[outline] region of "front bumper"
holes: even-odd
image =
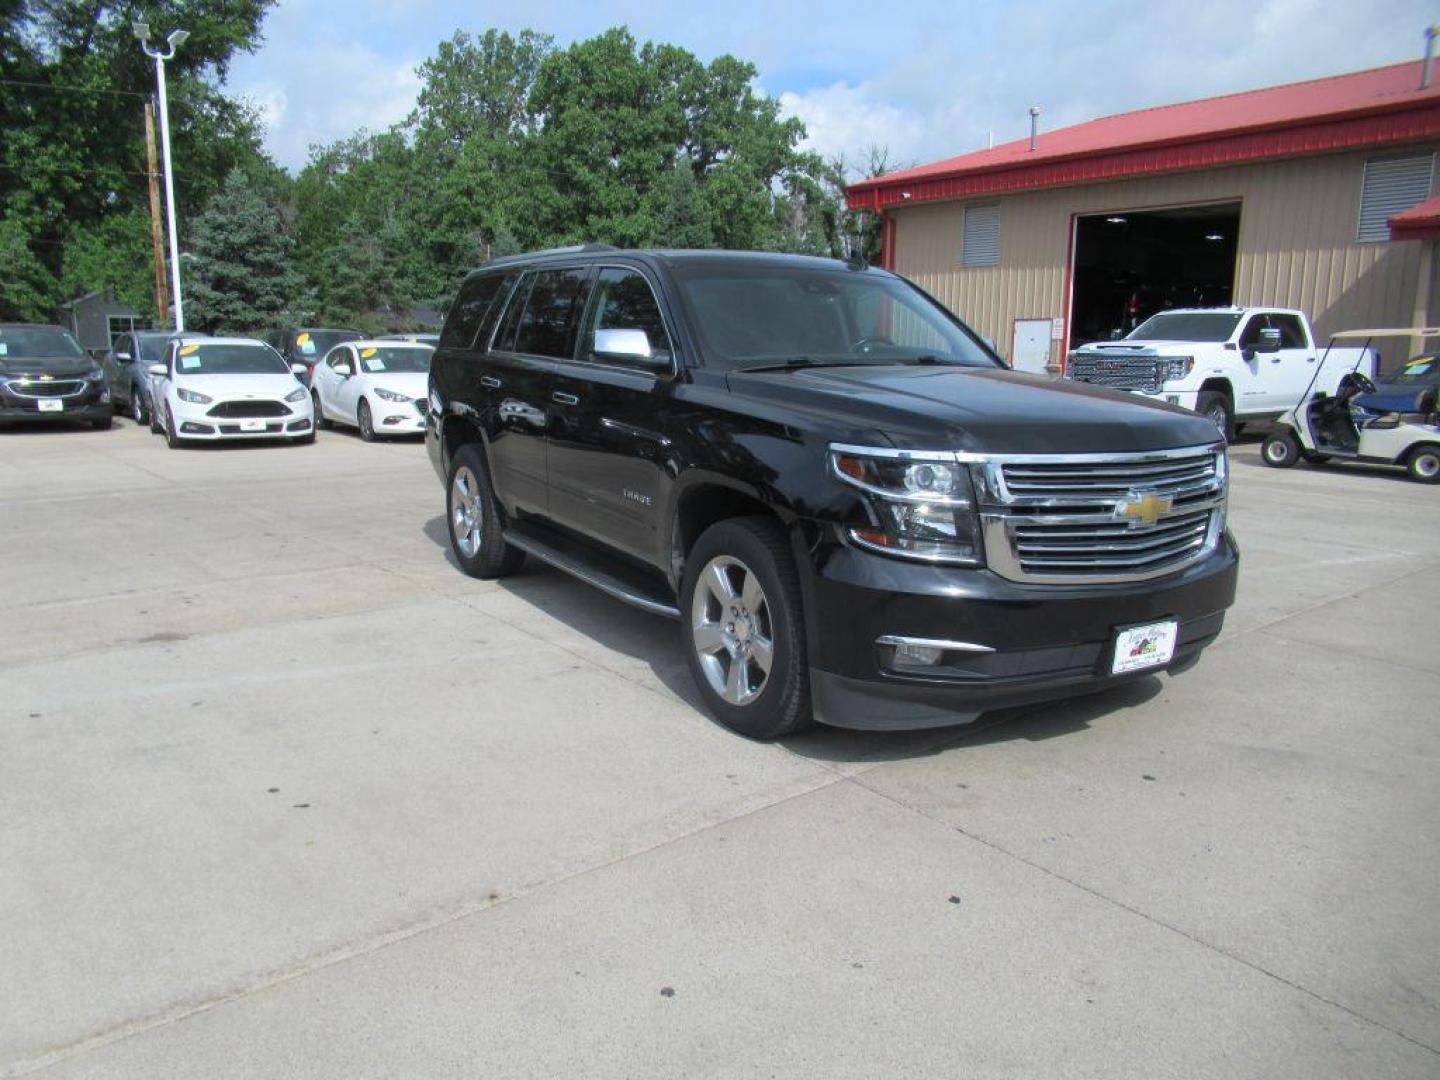
[[[198,404],[181,402],[171,405],[176,434],[179,438],[187,440],[211,441],[263,439],[282,439],[302,437],[313,432],[312,407],[308,398],[287,407],[289,411],[286,415],[251,418],[216,416],[211,414],[225,402]]]
[[[812,694],[817,719],[834,726],[878,730],[901,730],[970,723],[984,711],[1093,693],[1163,670],[1176,671],[1192,664],[1221,631],[1225,611],[1233,603],[1238,575],[1238,550],[1228,532],[1214,554],[1174,575],[1157,580],[1114,585],[1050,586],[1012,583],[986,570],[967,570],[910,563],[837,545],[813,553],[808,608]],[[1173,660],[1163,668],[1111,676],[1112,647],[1119,629],[1173,618],[1180,624]],[[921,673],[895,671],[878,639],[886,635],[971,643],[993,652],[947,652],[941,665]]]
[[[423,403],[417,401],[399,402],[387,402],[377,397],[371,401],[373,429],[377,435],[416,435],[425,433],[426,418],[420,410]]]

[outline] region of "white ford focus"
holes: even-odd
[[[432,348],[426,345],[380,340],[347,342],[333,347],[313,370],[311,382],[314,409],[318,423],[333,422],[356,426],[363,440],[370,441],[384,435],[423,434],[428,395],[428,380]]]
[[[171,342],[165,363],[151,366],[154,418],[172,450],[185,440],[288,439],[298,443],[314,441],[315,427],[309,394],[297,377],[296,366],[288,365],[277,351],[262,342],[243,338],[188,338],[180,337]]]

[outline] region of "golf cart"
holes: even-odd
[[[1405,467],[1413,480],[1430,483],[1440,482],[1440,406],[1434,385],[1403,394],[1380,394],[1371,378],[1359,370],[1360,361],[1341,378],[1334,396],[1313,389],[1336,340],[1365,340],[1361,358],[1368,357],[1371,340],[1392,337],[1412,338],[1440,336],[1440,327],[1344,331],[1334,334],[1318,368],[1297,405],[1282,415],[1262,447],[1262,458],[1268,466],[1287,469],[1302,459],[1316,464],[1334,460]]]

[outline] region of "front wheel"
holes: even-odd
[[[1406,463],[1407,472],[1411,478],[1419,482],[1432,484],[1440,481],[1440,447],[1429,445],[1418,447],[1411,452]]]
[[[1204,391],[1197,396],[1196,412],[1210,420],[1227,442],[1233,441],[1235,429],[1232,403],[1226,394],[1216,391]]]
[[[181,448],[181,441],[178,435],[172,413],[167,405],[165,409],[164,432],[167,447],[173,450]]]
[[[1294,466],[1300,458],[1300,445],[1293,431],[1288,428],[1280,428],[1266,438],[1262,446],[1262,458],[1267,465],[1276,468],[1288,468]]]
[[[697,685],[712,713],[727,727],[752,739],[776,739],[813,725],[799,579],[785,534],[778,522],[762,516],[723,520],[704,532],[687,557],[681,604],[687,632],[687,659]]]
[[[483,455],[474,444],[463,446],[454,456],[447,488],[447,517],[452,551],[462,570],[470,576],[485,579],[505,576],[517,570],[524,561],[524,553],[504,542],[502,514],[490,483]]]
[[[368,442],[375,442],[377,437],[373,424],[371,411],[367,401],[362,399],[357,409],[357,423],[362,440]]]
[[[312,391],[313,427],[316,432],[323,427],[329,427],[329,422],[325,419],[321,406],[320,396],[317,391]]]

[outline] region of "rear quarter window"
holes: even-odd
[[[462,286],[446,317],[439,343],[441,348],[468,349],[474,346],[481,328],[489,323],[488,316],[506,290],[501,287],[513,279],[497,273],[470,278]]]

